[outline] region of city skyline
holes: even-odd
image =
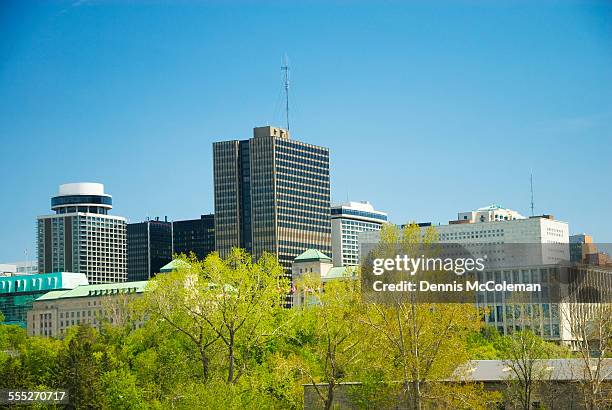
[[[612,56],[610,45],[612,5],[596,2],[583,3],[491,5],[465,2],[443,10],[424,4],[372,6],[357,4],[348,16],[340,5],[317,3],[307,9],[270,3],[260,7],[190,3],[179,11],[166,3],[137,5],[57,2],[26,7],[9,1],[0,11],[6,35],[0,42],[0,133],[4,151],[0,187],[4,195],[0,263],[21,260],[35,260],[35,217],[49,213],[49,200],[61,183],[100,182],[113,194],[114,213],[136,223],[155,216],[189,220],[213,211],[212,142],[248,138],[252,128],[269,124],[283,127],[281,57],[288,52],[291,64],[292,138],[330,148],[331,203],[366,200],[389,214],[390,222],[448,222],[457,212],[497,203],[530,215],[530,173],[534,174],[536,214],[549,213],[569,224],[571,233],[589,232],[597,242],[612,242],[612,222],[607,218],[612,198],[606,187],[612,167],[606,154],[612,130]],[[257,21],[283,21],[283,35]],[[477,28],[469,24],[477,19],[484,19]]]

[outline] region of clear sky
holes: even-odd
[[[156,216],[182,220],[213,211],[211,142],[219,140],[251,137],[253,126],[282,124],[280,59],[287,52],[291,63],[292,135],[301,140],[331,148],[332,201],[368,200],[398,223],[410,220],[444,222],[456,218],[456,213],[495,203],[529,214],[529,174],[534,171],[536,213],[550,213],[570,223],[571,233],[590,232],[598,242],[612,242],[612,2],[455,1],[451,2],[351,2],[347,1],[269,2],[110,1],[35,2],[1,1],[0,7],[0,263],[24,259],[24,250],[35,256],[35,217],[50,212],[50,199],[62,182],[102,182],[114,199],[114,212],[133,222]]]

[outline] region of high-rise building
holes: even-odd
[[[359,264],[359,247],[358,236],[360,232],[371,231],[378,231],[387,220],[387,213],[376,211],[372,205],[366,201],[360,202],[349,202],[331,207],[332,245],[332,257],[334,266],[350,266]]]
[[[172,260],[172,224],[166,220],[161,222],[158,217],[157,219],[127,225],[127,259],[128,281],[141,281],[150,279],[160,272],[161,268]]]
[[[257,258],[265,251],[275,254],[282,265],[289,271],[294,258],[307,249],[316,249],[328,255],[331,251],[329,149],[291,139],[288,130],[268,126],[255,128],[253,138],[213,143],[215,204],[215,224],[216,246],[222,256],[227,254],[233,246],[244,248]]]
[[[200,219],[175,221],[172,223],[173,247],[173,254],[184,254],[188,255],[192,252],[200,259],[202,259],[215,250],[215,214],[208,214],[206,215],[201,215]]]
[[[72,183],[59,186],[59,194],[51,199],[51,209],[56,213],[37,217],[38,269],[40,273],[63,272],[78,272],[86,274],[90,284],[118,282],[127,281],[126,218],[111,215],[107,213],[112,207],[112,197],[104,192],[104,184],[92,183]]]

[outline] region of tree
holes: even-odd
[[[89,325],[83,324],[71,328],[64,340],[65,344],[58,356],[58,378],[56,386],[66,387],[70,392],[70,407],[75,408],[99,408],[100,402],[99,398],[100,394],[97,388],[97,382],[103,371],[100,361],[103,346],[100,344],[99,333]]]
[[[307,276],[299,288],[311,289],[313,305],[305,304],[299,308],[298,320],[311,334],[311,343],[306,344],[298,353],[300,356],[296,364],[300,372],[314,388],[325,409],[331,409],[334,402],[334,395],[336,388],[341,381],[352,375],[357,374],[354,370],[363,365],[360,359],[363,349],[363,327],[358,320],[361,312],[361,304],[359,288],[359,282],[351,278],[339,279],[322,284],[320,279]],[[325,383],[323,387],[318,383]]]
[[[612,404],[612,398],[609,391],[602,389],[604,381],[612,375],[612,366],[605,364],[612,348],[612,303],[595,303],[591,304],[581,303],[567,303],[562,310],[562,316],[566,318],[570,332],[573,337],[578,356],[581,362],[580,368],[575,370],[583,387],[585,407],[591,409],[604,408]]]
[[[289,290],[289,285],[283,270],[274,256],[265,252],[257,262],[253,262],[250,255],[240,249],[234,249],[225,260],[214,252],[201,262],[194,256],[182,258],[177,271],[158,275],[152,282],[142,298],[142,313],[151,321],[157,321],[167,324],[188,338],[199,353],[204,382],[209,379],[211,357],[216,351],[212,352],[212,347],[220,346],[224,352],[222,361],[226,370],[226,382],[235,383],[247,369],[249,361],[255,357],[257,351],[266,341],[277,336],[285,323],[282,319],[285,310],[283,306],[284,299]]]
[[[469,360],[467,345],[468,335],[481,328],[481,318],[476,308],[465,304],[420,303],[411,297],[403,297],[383,303],[369,303],[363,321],[373,332],[368,344],[372,353],[371,364],[378,358],[378,367],[382,370],[389,381],[401,380],[402,392],[407,407],[421,409],[425,401],[449,399],[451,392],[442,397],[448,389],[441,388],[441,381],[451,379],[456,369]],[[415,224],[409,224],[401,232],[393,225],[385,225],[381,232],[381,251],[385,253],[401,251],[413,257],[420,254],[423,247],[436,242],[437,236],[434,228],[429,228],[422,236],[420,227]],[[486,401],[486,395],[481,395],[481,399]],[[378,353],[386,352],[385,356]]]
[[[103,408],[133,410],[148,408],[142,397],[141,391],[137,386],[137,381],[135,377],[129,370],[123,369],[114,369],[104,373],[101,377],[98,383],[101,394],[98,398],[101,403]]]
[[[193,254],[188,257],[183,255],[179,258],[184,263],[179,263],[176,271],[158,275],[149,282],[141,300],[134,302],[144,318],[153,324],[158,322],[162,325],[167,325],[188,338],[198,352],[202,373],[202,377],[204,381],[208,380],[210,361],[209,349],[218,339],[218,335],[211,329],[208,320],[202,313],[207,311],[211,302],[207,297],[206,288],[208,281],[203,272],[203,262],[199,260]]]
[[[508,382],[508,394],[510,399],[517,402],[524,410],[528,410],[532,408],[533,393],[541,384],[549,378],[550,370],[547,365],[547,359],[568,356],[567,350],[552,343],[547,342],[529,330],[523,330],[502,339],[500,348],[505,359],[504,362],[511,372]]]
[[[249,360],[253,358],[254,351],[271,338],[278,337],[280,329],[286,324],[278,321],[284,310],[284,300],[289,291],[289,282],[282,267],[274,256],[265,252],[257,262],[253,262],[251,256],[243,250],[234,248],[224,261],[214,252],[204,260],[203,266],[208,284],[200,289],[203,297],[208,307],[193,313],[203,319],[225,347],[226,355],[227,381],[234,384],[246,370]]]

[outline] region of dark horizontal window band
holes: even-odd
[[[345,209],[331,208],[331,215],[348,215],[365,217],[385,221],[387,220],[387,216],[385,215],[364,211]]]
[[[73,195],[69,196],[52,197],[51,201],[51,207],[66,205],[81,204],[96,204],[107,205],[112,206],[112,198],[107,196],[87,195]]]

